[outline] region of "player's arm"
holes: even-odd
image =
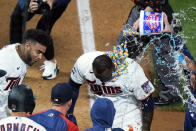
[[[74,113],[74,109],[77,99],[79,95],[79,91],[80,87],[85,81],[85,79],[83,75],[85,73],[82,71],[86,71],[83,69],[85,68],[85,64],[83,64],[83,57],[81,56],[76,62],[73,68],[72,69],[72,70],[69,81],[68,82],[68,83],[73,90],[73,93],[72,104],[70,108],[67,113],[67,118],[73,122],[77,125],[76,119],[73,114]]]
[[[79,84],[75,83],[70,77],[68,84],[70,85],[71,88],[72,86],[73,92],[72,104],[69,110],[68,109],[68,113],[72,113],[73,115],[75,105],[78,97],[79,95],[79,91],[81,84]]]
[[[79,95],[79,91],[81,84],[79,84],[75,83],[70,77],[68,84],[70,85],[71,88],[72,86],[73,92],[72,104],[66,115],[66,117],[76,125],[77,125],[77,121],[74,115],[73,115],[76,102]]]
[[[137,100],[141,101],[142,105],[141,107],[142,113],[142,122],[143,126],[142,127],[142,131],[150,131],[151,124],[154,110],[154,103],[151,95],[154,91],[154,87],[150,81],[149,81],[145,75],[143,70],[140,66],[140,65],[136,63],[135,69],[136,67],[135,73],[134,80],[135,78],[135,83],[137,83],[137,87],[136,85],[134,89],[134,94]]]

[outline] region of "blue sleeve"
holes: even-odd
[[[24,7],[24,0],[18,0],[18,3],[21,9],[25,8]]]
[[[22,11],[23,9],[24,11],[25,6],[27,9],[29,6],[30,0],[18,0],[18,3]]]
[[[193,127],[192,128],[192,123],[190,117],[190,113],[188,109],[189,108],[187,108],[185,116],[184,127],[184,131],[192,131]]]
[[[142,111],[145,112],[153,112],[154,110],[154,102],[151,94],[148,98],[142,101]]]
[[[70,77],[68,84],[73,88],[73,93],[72,104],[69,110],[68,109],[68,113],[73,113],[74,112],[74,108],[78,97],[79,95],[79,91],[81,84],[79,84],[75,83]]]

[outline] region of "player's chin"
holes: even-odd
[[[33,64],[34,63],[29,63],[28,66],[32,66]]]
[[[38,61],[31,61],[31,63],[30,61],[28,65],[31,66]]]

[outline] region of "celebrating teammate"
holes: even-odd
[[[66,83],[57,83],[52,89],[51,96],[52,108],[48,110],[44,111],[43,111],[40,113],[36,113],[36,114],[29,117],[31,119],[45,127],[47,130],[48,131],[79,131],[78,127],[72,122],[68,120],[65,116],[70,107],[72,103],[73,91],[71,87]]]
[[[18,0],[18,2],[16,5],[14,10],[11,15],[10,28],[10,43],[12,44],[17,43],[21,43],[23,31],[25,30],[26,22],[30,20],[35,14],[42,14],[42,16],[39,21],[36,28],[41,29],[45,31],[49,34],[50,34],[54,24],[58,20],[65,10],[71,0]],[[47,50],[44,55],[46,57],[47,61],[44,62],[44,66],[42,66],[44,70],[42,77],[44,79],[51,79],[55,78],[58,72],[58,67],[56,63],[56,60],[53,61],[54,57],[54,48],[52,44],[51,46],[47,48]]]
[[[79,88],[83,83],[87,82],[90,88],[91,93],[93,94],[91,98],[93,101],[97,98],[102,97],[110,99],[114,104],[116,110],[116,114],[114,119],[113,128],[121,128],[127,130],[132,128],[136,131],[141,131],[142,125],[146,127],[146,123],[151,122],[152,117],[141,117],[143,116],[147,116],[147,114],[152,113],[154,108],[152,99],[150,95],[154,90],[154,88],[150,81],[147,79],[141,67],[135,62],[131,58],[126,58],[121,62],[124,62],[124,65],[115,60],[112,56],[108,56],[109,54],[102,52],[97,51],[93,52],[86,53],[79,57],[74,66],[71,73],[71,77],[69,83],[72,87],[74,91],[74,95],[72,107],[70,108],[69,112],[73,113],[76,100],[79,92]],[[141,108],[143,112],[141,114],[140,108],[141,101],[145,107]],[[117,59],[121,57],[119,54]]]
[[[146,45],[151,43],[154,47],[152,53],[154,66],[156,71],[156,73],[160,82],[160,91],[158,97],[154,98],[154,104],[158,106],[167,105],[179,102],[181,98],[178,93],[180,85],[180,80],[178,72],[179,72],[176,67],[175,52],[183,52],[187,56],[192,59],[193,59],[188,49],[184,43],[179,35],[175,35],[182,29],[180,22],[170,5],[168,0],[132,0],[135,5],[131,10],[128,19],[127,19],[125,28],[121,31],[117,41],[118,44],[124,43],[124,41],[128,41],[127,44],[128,49],[130,58],[134,59],[148,46]],[[140,37],[134,36],[127,36],[122,33],[127,27],[135,30],[139,30],[140,16],[140,11],[142,10],[153,12],[158,12],[163,14],[163,22],[164,28],[161,32],[165,34],[157,35],[151,34],[151,36],[145,35]],[[170,35],[166,35],[169,33]]]
[[[7,116],[6,112],[7,100],[8,92],[15,86],[21,84],[24,78],[27,71],[28,67],[32,65],[36,62],[40,60],[45,52],[47,47],[52,44],[52,38],[45,32],[41,30],[33,29],[29,29],[31,30],[28,30],[24,33],[23,40],[21,44],[17,43],[17,44],[8,45],[4,47],[0,50],[0,60],[1,58],[0,65],[0,69],[4,71],[5,75],[4,76],[0,78],[0,119],[5,117]]]
[[[46,131],[46,129],[42,126],[35,122],[27,118],[26,119],[26,115],[30,114],[33,112],[35,105],[34,96],[32,90],[29,86],[25,85],[17,85],[19,86],[15,86],[12,91],[9,92],[8,99],[8,106],[11,111],[12,109],[12,113],[11,116],[0,120],[0,127],[1,131],[20,131],[25,130],[42,131]]]

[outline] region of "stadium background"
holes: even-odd
[[[34,112],[36,112],[50,108],[50,96],[51,88],[58,82],[64,82],[68,80],[71,69],[77,58],[83,53],[81,40],[80,27],[77,10],[76,0],[72,0],[66,11],[64,13],[62,17],[58,20],[53,29],[51,34],[54,40],[55,48],[55,57],[57,61],[60,68],[60,73],[56,79],[47,81],[41,79],[41,75],[42,71],[39,70],[39,66],[43,64],[43,60],[36,64],[32,67],[30,67],[25,79],[24,83],[32,87],[34,92],[37,97],[36,103],[37,103],[36,107]],[[96,46],[96,50],[110,50],[114,44],[118,36],[120,31],[123,27],[133,4],[130,0],[100,0],[90,0],[90,7],[92,15],[93,23],[94,35]],[[184,116],[184,112],[177,112],[161,111],[156,109],[154,114],[151,131],[174,131],[178,129],[183,129]],[[1,4],[0,13],[0,48],[9,43],[9,29],[10,15],[15,6],[17,0],[0,0],[0,6]],[[91,127],[90,117],[89,113],[90,109],[89,105],[88,92],[85,85],[80,88],[80,95],[76,105],[75,112],[78,121],[78,125],[81,130]],[[35,16],[31,21],[27,23],[27,28],[35,28],[37,22],[40,16]],[[142,65],[145,69],[145,72],[149,75],[152,67],[144,61]],[[111,43],[106,48],[105,44],[107,43]]]

